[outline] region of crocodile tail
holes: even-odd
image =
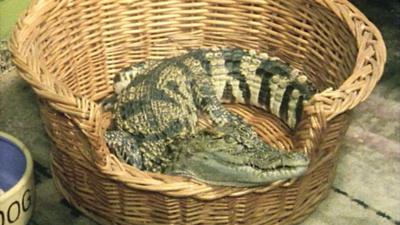
[[[306,76],[298,70],[293,68],[288,64],[275,57],[271,57],[264,53],[258,54],[253,50],[249,51],[237,48],[228,48],[224,49],[214,49],[203,51],[201,59],[203,66],[211,77],[216,94],[219,100],[224,103],[233,103],[250,104],[265,109],[281,119],[291,128],[295,128],[301,116],[304,101],[308,100],[314,92]]]

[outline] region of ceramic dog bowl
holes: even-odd
[[[33,165],[31,156],[28,150],[20,141],[8,134],[0,132],[0,187],[4,192],[0,194],[0,225],[23,225],[27,224],[32,214],[34,199]]]

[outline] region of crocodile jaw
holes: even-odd
[[[306,157],[296,153],[294,158],[292,153],[282,153],[283,158],[279,159],[279,162],[270,162],[271,167],[267,168],[260,168],[243,164],[238,164],[226,161],[217,154],[215,154],[208,152],[198,152],[186,158],[181,158],[173,167],[166,171],[168,174],[187,176],[211,184],[225,186],[248,187],[261,185],[280,180],[284,180],[298,177],[305,173],[308,167],[309,161]]]

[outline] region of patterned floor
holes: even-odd
[[[400,4],[396,1],[365,1],[358,0],[353,2],[370,17],[383,33],[388,49],[388,62],[383,79],[368,100],[357,108],[353,114],[353,121],[342,145],[342,150],[336,178],[330,195],[302,225],[400,225],[400,170],[400,29],[394,29],[400,27]],[[34,96],[29,86],[17,76],[15,70],[0,75],[0,130],[10,133],[22,140],[32,151],[35,163],[37,198],[35,213],[29,225],[46,225],[50,224],[65,225],[91,225],[95,223],[70,206],[54,189],[51,174],[49,170],[48,151],[50,147],[49,141],[43,130]]]

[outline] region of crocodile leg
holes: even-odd
[[[199,77],[195,83],[193,88],[195,100],[200,109],[206,113],[210,118],[214,124],[215,124],[219,127],[223,127],[227,125],[234,126],[242,131],[247,136],[241,135],[236,138],[245,144],[246,143],[255,143],[258,145],[265,145],[265,143],[259,138],[257,134],[251,126],[246,123],[243,119],[236,115],[228,111],[220,102],[216,96],[209,79],[206,77],[203,78]]]
[[[201,111],[208,115],[211,120],[215,125],[219,126],[223,126],[227,124],[240,125],[245,124],[243,120],[240,117],[233,114],[226,109],[221,103],[218,97],[210,76],[202,64],[201,57],[197,56],[198,57],[187,57],[182,58],[181,63],[177,65],[187,70],[184,71],[191,76],[191,88],[195,105]],[[242,126],[242,129],[247,129],[251,133],[256,134],[254,130],[247,124]]]
[[[193,82],[192,89],[195,103],[200,110],[204,112],[209,116],[213,123],[218,126],[222,126],[228,123],[242,123],[241,119],[237,116],[231,113],[221,104],[216,95],[210,80],[206,75],[200,75],[195,77],[196,81]]]
[[[121,161],[123,161],[140,169],[142,169],[143,165],[143,161],[141,153],[138,144],[132,135],[122,130],[113,130],[109,131],[106,131],[105,135],[104,135],[106,142],[108,146]]]

